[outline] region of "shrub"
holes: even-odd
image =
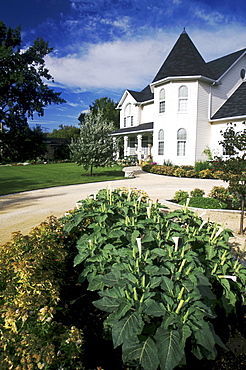
[[[1,247],[0,260],[0,292],[1,314],[0,359],[2,369],[16,369],[20,370],[33,369],[57,369],[61,367],[65,369],[83,369],[82,365],[79,359],[83,337],[82,331],[74,327],[68,327],[55,321],[56,311],[58,307],[60,287],[66,272],[65,265],[67,253],[63,245],[62,226],[54,217],[43,223],[32,231],[29,236],[22,236],[19,232],[15,234],[13,241]]]
[[[191,197],[189,201],[189,206],[191,207],[209,209],[223,209],[227,208],[227,204],[217,199],[210,198],[197,196],[193,196],[195,197]],[[185,205],[186,203],[184,200],[180,202],[180,204]]]
[[[203,197],[204,194],[205,196],[205,191],[202,189],[196,188],[190,192],[191,197]]]
[[[183,190],[179,190],[177,191],[176,191],[174,196],[174,200],[179,203],[182,201],[186,202],[186,201],[189,196],[188,192]]]
[[[177,167],[179,168],[175,169],[174,174],[176,177],[185,177],[186,175],[186,170],[181,167]]]
[[[92,303],[105,314],[104,328],[112,337],[114,348],[121,346],[123,362],[145,370],[170,370],[185,363],[186,345],[189,342],[189,350],[200,359],[204,357],[214,359],[216,355],[216,345],[224,346],[217,334],[213,325],[217,309],[220,308],[225,316],[244,303],[246,271],[237,259],[232,261],[228,239],[232,232],[205,221],[186,209],[164,214],[160,204],[133,199],[130,192],[126,200],[122,200],[119,190],[115,191],[106,190],[100,193],[100,202],[97,196],[82,201],[82,207],[70,216],[65,226],[65,230],[69,235],[77,234],[77,255],[73,263],[80,271],[79,282],[87,278],[89,290],[98,292],[98,299]],[[85,220],[89,220],[88,226],[82,235],[79,231]]]
[[[227,202],[230,196],[230,194],[227,188],[225,188],[222,186],[214,186],[208,195],[209,197],[220,200],[223,202]]]
[[[195,165],[194,167],[195,171],[199,173],[200,171],[210,169],[211,167],[211,165],[209,161],[197,161],[196,163],[195,161]]]
[[[199,177],[200,178],[209,179],[213,178],[213,173],[210,169],[206,169],[201,171],[200,171],[198,175]]]
[[[186,177],[192,178],[196,178],[198,175],[196,171],[194,170],[187,170],[186,173]]]
[[[164,159],[163,164],[165,166],[169,166],[173,167],[174,166],[172,162],[168,159],[166,159],[168,160]]]
[[[213,178],[218,179],[223,179],[224,172],[220,170],[215,170],[213,173]]]

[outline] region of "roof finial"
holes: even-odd
[[[182,33],[182,34],[186,34],[185,26]]]

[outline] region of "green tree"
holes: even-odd
[[[60,96],[60,94],[49,88],[45,81],[54,81],[45,65],[44,57],[54,49],[49,47],[47,42],[40,38],[38,38],[34,41],[33,45],[24,50],[21,50],[21,33],[19,27],[15,29],[9,28],[0,20],[0,123],[4,134],[10,130],[20,129],[24,133],[29,134],[27,118],[33,118],[34,113],[37,113],[39,117],[44,115],[44,108],[48,105],[53,103],[58,104],[66,102]],[[7,137],[2,138],[2,152],[4,152],[4,145],[16,146],[17,142],[11,142],[11,135],[7,135],[10,141],[6,142]]]
[[[109,134],[114,130],[114,126],[112,122],[106,122],[100,110],[98,113],[94,114],[90,112],[86,114],[84,119],[80,126],[80,138],[71,141],[73,142],[70,145],[70,152],[72,160],[78,164],[83,166],[86,171],[90,168],[90,175],[92,175],[94,167],[103,167],[111,164],[113,160],[114,150],[114,145],[112,136]]]
[[[224,151],[224,154],[228,155],[228,159],[221,162],[223,173],[220,178],[229,183],[228,189],[235,197],[239,197],[241,204],[241,215],[240,220],[239,233],[242,234],[244,230],[243,226],[245,205],[246,189],[246,163],[245,159],[246,155],[246,129],[238,131],[236,129],[236,124],[229,123],[225,131],[221,131],[221,133],[223,140],[219,142],[223,147]],[[245,121],[243,124],[245,125]]]
[[[103,114],[102,115],[106,122],[113,122],[114,128],[115,129],[119,128],[120,126],[120,111],[116,109],[118,103],[116,103],[111,99],[107,97],[103,97],[99,99],[96,99],[90,106],[89,110],[92,114],[96,115],[99,111]],[[86,115],[86,113],[81,113],[78,118],[78,119],[82,124],[84,122]]]
[[[81,130],[77,127],[70,125],[61,125],[63,124],[59,125],[59,129],[53,129],[53,131],[52,132],[47,134],[47,137],[58,138],[62,138],[71,139],[79,137],[80,131]]]

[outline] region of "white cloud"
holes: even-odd
[[[90,45],[87,50],[86,54],[84,54],[85,49],[81,47],[76,54],[60,58],[48,54],[46,60],[46,64],[52,75],[57,83],[70,88],[74,91],[77,89],[83,90],[104,88],[105,89],[134,89],[139,90],[151,82],[158,70],[170,51],[179,36],[177,30],[167,33],[157,30],[155,35],[144,39],[137,38],[130,41],[122,41],[108,42]],[[229,25],[231,26],[219,27],[208,30],[202,30],[199,28],[186,27],[187,32],[206,61],[220,57],[246,47],[246,28],[239,25]]]

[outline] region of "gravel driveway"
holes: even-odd
[[[204,179],[180,178],[157,175],[143,172],[139,167],[134,167],[135,178],[127,178],[122,180],[76,185],[56,187],[25,192],[7,195],[0,197],[0,244],[3,244],[11,239],[12,232],[20,231],[21,233],[27,234],[33,226],[34,228],[48,217],[52,215],[59,217],[63,216],[65,212],[74,208],[77,201],[84,199],[89,195],[109,186],[113,188],[122,187],[132,187],[145,190],[152,200],[158,199],[163,205],[167,199],[172,199],[176,191],[180,189],[190,191],[196,188],[201,188],[208,194],[212,187],[221,185],[225,186],[224,182],[220,180]],[[236,233],[239,223],[239,215],[234,213],[213,212],[207,211],[205,218],[209,218],[213,221],[218,222],[226,227],[232,228]],[[198,211],[199,215],[203,211]]]

